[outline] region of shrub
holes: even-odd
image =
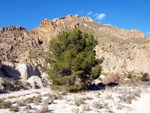
[[[129,73],[127,77],[128,79],[132,79],[132,73]]]
[[[84,104],[84,98],[78,98],[80,99],[75,98],[75,105],[80,106],[82,104]]]
[[[62,92],[62,95],[67,95],[67,92],[63,91],[65,92]]]
[[[19,108],[17,107],[19,106],[11,106],[9,110],[10,111],[12,111],[17,112]]]
[[[14,63],[18,63],[19,62],[14,59],[9,59],[10,62]]]
[[[98,102],[94,102],[93,105],[93,107],[97,109],[102,109],[103,108],[103,104],[101,104],[101,103],[97,101]]]
[[[26,102],[22,100],[16,102],[18,106],[25,106],[26,104]]]
[[[24,101],[26,104],[31,103],[35,102],[34,101],[34,97],[30,97],[24,100]]]
[[[84,113],[88,111],[90,111],[90,107],[87,105],[82,107],[82,112]]]
[[[7,101],[0,100],[0,109],[3,109],[10,108],[12,104],[11,102]]]
[[[34,98],[34,104],[37,105],[41,102],[42,98],[41,96],[38,96]]]
[[[82,31],[78,29],[74,29],[72,30],[67,32],[63,32],[58,35],[57,38],[54,38],[50,41],[49,50],[47,53],[47,57],[45,59],[46,62],[50,64],[50,68],[42,67],[42,71],[46,71],[48,75],[48,78],[53,81],[52,82],[53,86],[52,89],[63,88],[69,91],[78,91],[86,88],[86,84],[87,85],[91,84],[93,80],[98,78],[101,73],[101,69],[102,69],[100,65],[102,63],[103,59],[104,58],[98,59],[95,58],[95,52],[93,51],[94,47],[98,44],[96,39],[91,34],[80,32]]]
[[[144,73],[141,78],[141,81],[145,82],[143,81],[149,81],[150,79],[150,77],[148,73]]]

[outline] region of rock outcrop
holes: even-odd
[[[20,26],[14,27],[16,26],[10,25],[12,26],[7,26],[3,27],[0,29],[0,33],[3,33],[9,31],[16,31],[14,30],[20,31],[26,29],[24,27]]]
[[[40,77],[36,76],[32,76],[27,80],[28,84],[29,82],[33,88],[42,87],[43,87],[42,79]]]
[[[56,36],[59,32],[59,28],[58,30],[56,23],[52,22],[52,21],[47,19],[43,19],[40,24],[39,28],[33,28],[35,29],[31,30],[30,34],[32,34],[30,35],[34,37],[38,37],[38,38],[43,40],[43,38],[50,40],[51,38]]]
[[[0,33],[0,51],[1,49],[0,55],[0,59],[3,61],[17,62],[24,63],[28,63],[33,65],[42,64],[42,63],[44,60],[44,51],[47,51],[47,45],[48,41],[44,42],[44,40],[40,40],[38,37],[34,37],[30,36],[30,31],[24,29],[25,30],[20,30],[9,31],[2,33]],[[21,27],[16,27],[16,29],[22,29]]]
[[[26,80],[32,76],[36,76],[41,77],[41,75],[39,69],[37,67],[28,65],[28,64],[15,63],[7,62],[3,62],[2,71],[4,77],[8,77],[17,79],[21,78],[22,80]]]
[[[92,22],[94,21],[89,17],[79,17],[78,15],[72,16],[74,15],[67,15],[66,17],[56,18],[51,21],[52,20],[44,19],[42,20],[39,27],[37,27],[31,30],[31,32],[30,32],[32,36],[37,37],[39,37],[41,39],[45,38],[49,40],[54,37],[56,37],[57,34],[64,30],[69,30],[75,28],[81,28],[86,29],[86,24],[85,24],[81,21]]]
[[[140,75],[142,73],[150,73],[150,43],[140,45],[136,44],[119,44],[113,43],[115,44],[111,44],[111,46],[104,46],[106,47],[98,46],[96,48],[97,54],[97,58],[99,58],[103,56],[105,59],[103,63],[102,62],[103,71],[107,73],[117,73],[121,74],[126,75],[131,72],[132,73]]]

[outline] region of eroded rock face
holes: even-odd
[[[46,48],[48,42],[40,39],[41,38],[37,37],[30,36],[30,31],[24,29],[24,30],[17,31],[19,30],[12,31],[8,31],[3,33],[0,33],[0,59],[4,61],[17,62],[23,63],[27,63],[33,65],[42,64],[42,63],[44,60],[44,51],[48,50],[47,49],[47,46]],[[16,29],[23,29],[20,27],[16,27]]]
[[[111,47],[107,47],[103,48],[97,46],[96,49],[97,53],[97,57],[99,58],[103,56],[105,59],[103,63],[102,62],[103,71],[109,73],[118,73],[124,75],[128,74],[130,72],[137,74],[135,75],[140,75],[142,73],[146,73],[144,72],[150,73],[150,43],[141,45],[134,44],[129,46],[129,44],[123,44],[121,45],[115,44]]]
[[[34,75],[35,77],[35,75],[41,77],[39,69],[37,67],[28,65],[28,64],[15,63],[7,62],[3,62],[2,71],[3,75],[7,77],[19,79],[20,77],[22,80],[26,80],[30,77]]]

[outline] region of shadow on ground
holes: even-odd
[[[100,83],[99,84],[95,85],[97,84],[88,85],[87,88],[87,90],[105,90],[106,86],[109,87],[107,86],[112,87],[119,85],[117,84],[119,83],[110,83],[106,85],[107,84]]]

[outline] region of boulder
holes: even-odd
[[[36,76],[32,76],[26,81],[31,84],[32,87],[36,89],[36,88],[40,87],[43,87],[42,79],[40,77]]]

